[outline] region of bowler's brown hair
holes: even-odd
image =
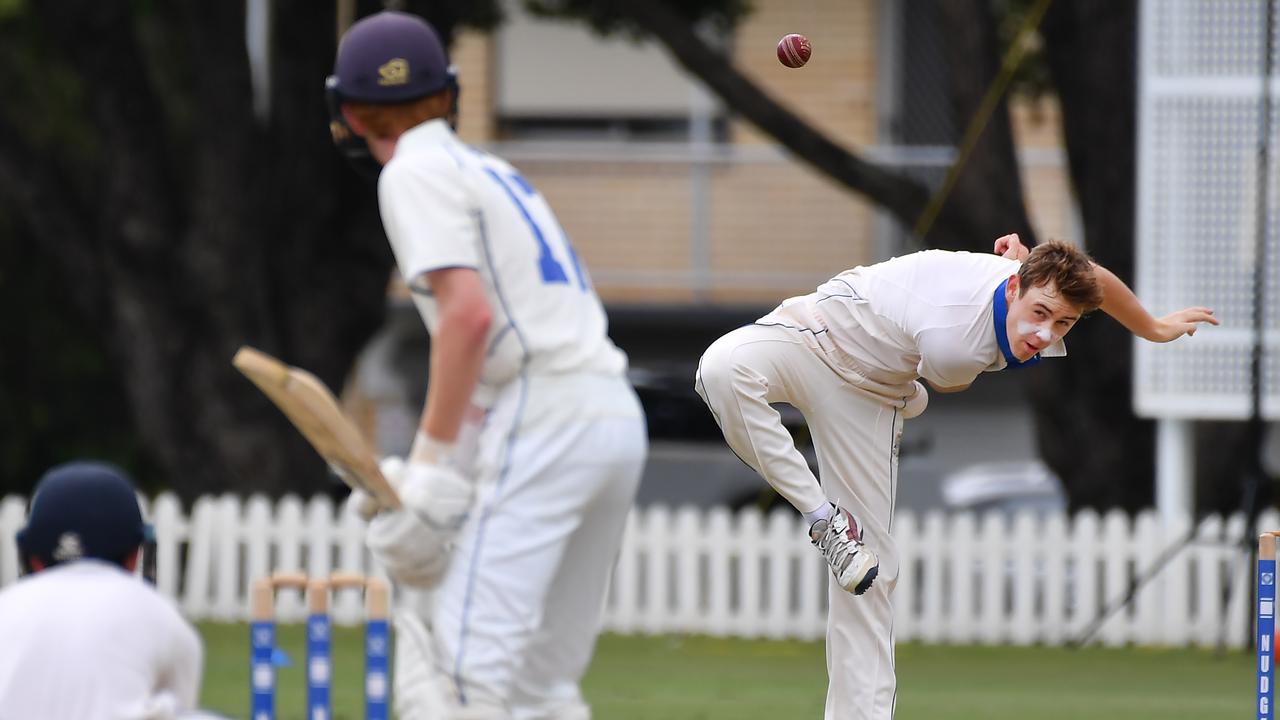
[[[1018,272],[1020,297],[1033,287],[1049,286],[1056,289],[1057,295],[1084,314],[1097,309],[1103,303],[1103,291],[1097,279],[1093,262],[1083,250],[1071,244],[1061,241],[1049,241],[1034,248]]]

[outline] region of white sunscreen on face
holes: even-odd
[[[1017,329],[1020,334],[1025,335],[1033,334],[1043,342],[1047,343],[1051,341],[1052,335],[1048,328],[1030,323],[1025,321],[1018,321],[1017,325]]]

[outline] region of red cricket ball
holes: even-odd
[[[783,36],[777,45],[777,55],[780,62],[784,65],[791,68],[797,68],[806,64],[810,58],[812,50],[809,40],[803,35],[794,33]]]

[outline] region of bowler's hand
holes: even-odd
[[[1020,262],[1025,260],[1030,255],[1030,250],[1020,242],[1019,236],[1015,233],[997,238],[994,244],[993,252],[1007,259],[1015,260]]]
[[[1149,336],[1144,338],[1150,341],[1161,343],[1172,341],[1184,335],[1194,335],[1201,322],[1217,326],[1221,323],[1213,314],[1214,310],[1204,307],[1191,307],[1167,315],[1157,320],[1155,328]]]

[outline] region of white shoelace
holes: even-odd
[[[857,542],[851,539],[846,535],[846,531],[839,531],[835,529],[838,516],[834,516],[827,521],[828,525],[823,531],[817,543],[830,565],[838,571],[843,572],[848,566],[857,550]]]

